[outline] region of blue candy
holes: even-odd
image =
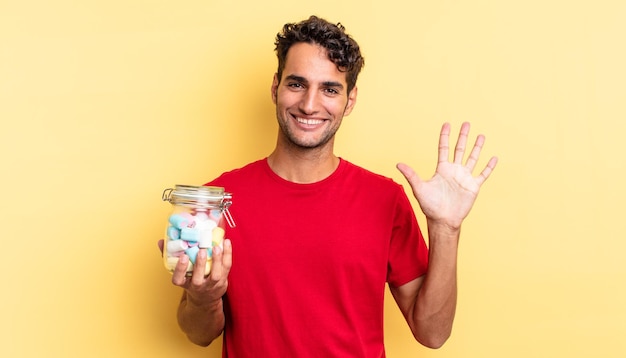
[[[169,222],[175,227],[179,229],[182,229],[189,226],[193,222],[193,218],[191,215],[184,213],[180,213],[182,214],[174,214],[169,217]]]
[[[194,228],[191,228],[185,227],[181,229],[180,235],[180,239],[187,241],[193,242],[197,242],[198,240],[198,230]]]
[[[181,231],[175,227],[173,226],[169,226],[167,229],[167,236],[172,240],[178,240],[180,239]]]
[[[192,246],[185,250],[185,254],[189,257],[190,261],[195,265],[196,260],[199,250],[198,246]]]

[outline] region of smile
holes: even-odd
[[[325,121],[318,119],[307,119],[296,117],[296,121],[299,123],[307,125],[317,125],[322,123]]]

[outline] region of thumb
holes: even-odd
[[[417,188],[420,184],[421,186],[422,181],[415,171],[409,166],[403,163],[397,163],[396,167],[403,175],[411,187],[413,191],[413,192],[417,192]]]
[[[165,240],[161,239],[159,240],[158,240],[157,244],[159,248],[162,255],[163,255],[164,247],[164,241]]]

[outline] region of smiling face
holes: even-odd
[[[340,72],[334,63],[328,59],[326,50],[319,45],[306,43],[297,43],[290,48],[287,55],[284,69],[280,79],[275,76],[272,86],[272,97],[276,107],[277,117],[280,129],[279,143],[294,146],[300,149],[327,148],[332,151],[332,146],[335,134],[339,128],[343,118],[351,112],[355,104],[357,91],[356,87],[348,94],[345,72]]]

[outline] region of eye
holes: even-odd
[[[304,87],[301,83],[297,82],[292,82],[287,84],[287,87],[294,89],[299,89]]]
[[[333,88],[327,88],[323,90],[325,91],[324,92],[329,95],[338,95],[339,93],[339,91],[337,89]]]

